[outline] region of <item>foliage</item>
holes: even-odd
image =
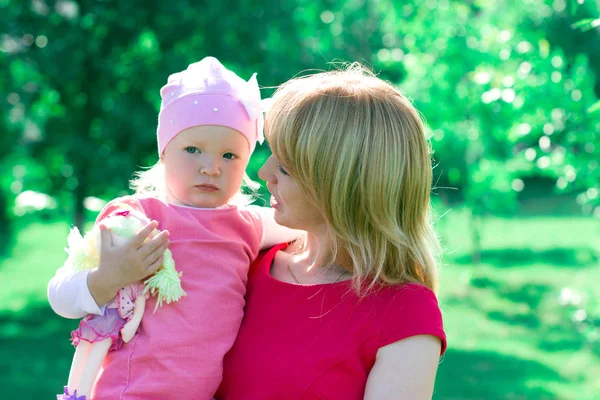
[[[365,62],[409,95],[426,118],[433,143],[439,196],[447,201],[466,200],[476,215],[513,214],[518,208],[518,201],[533,180],[554,180],[553,190],[578,194],[584,212],[600,214],[600,182],[599,105],[600,37],[595,18],[600,12],[597,1],[554,0],[502,1],[497,2],[441,0],[390,2],[367,1],[285,0],[268,5],[252,1],[190,3],[186,0],[154,1],[31,0],[20,2],[0,0],[0,23],[7,28],[0,45],[0,86],[8,99],[0,107],[6,117],[1,120],[0,154],[5,210],[20,191],[33,190],[48,193],[58,199],[59,211],[73,213],[77,226],[82,222],[85,196],[113,197],[124,193],[133,171],[156,162],[155,134],[160,89],[169,74],[208,54],[217,56],[228,66],[246,78],[256,70],[268,96],[273,87],[300,73],[331,68],[326,63],[340,60]],[[259,148],[249,172],[253,177],[268,148]]]

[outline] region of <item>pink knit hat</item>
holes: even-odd
[[[256,78],[256,72],[247,83],[234,73],[228,70],[215,57],[206,57],[200,61],[189,65],[186,70],[169,76],[168,82],[161,90],[162,101],[158,119],[157,135],[159,156],[161,156],[168,143],[180,132],[191,127],[203,125],[218,125],[235,129],[244,135],[248,141],[251,154],[257,142],[262,143],[264,139],[263,132],[264,121],[261,106],[260,92]]]

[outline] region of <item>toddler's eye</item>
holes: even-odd
[[[191,154],[200,153],[200,150],[195,147],[186,147],[185,150],[186,152]]]
[[[233,159],[237,157],[232,153],[225,153],[224,155],[223,153],[223,158],[229,159]]]

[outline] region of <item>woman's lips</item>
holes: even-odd
[[[215,185],[207,184],[200,184],[202,185],[197,185],[195,186],[199,191],[204,192],[214,192],[219,190]]]
[[[271,196],[270,200],[270,204],[271,208],[277,209],[279,205],[279,203],[275,198],[274,196]]]

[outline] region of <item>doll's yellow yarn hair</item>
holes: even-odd
[[[163,261],[161,267],[149,278],[144,281],[145,287],[144,293],[149,292],[152,296],[156,296],[156,301],[155,312],[158,307],[162,306],[163,302],[170,303],[177,300],[186,295],[182,288],[180,278],[183,272],[178,272],[175,268],[175,264],[170,249],[166,249],[163,255]]]

